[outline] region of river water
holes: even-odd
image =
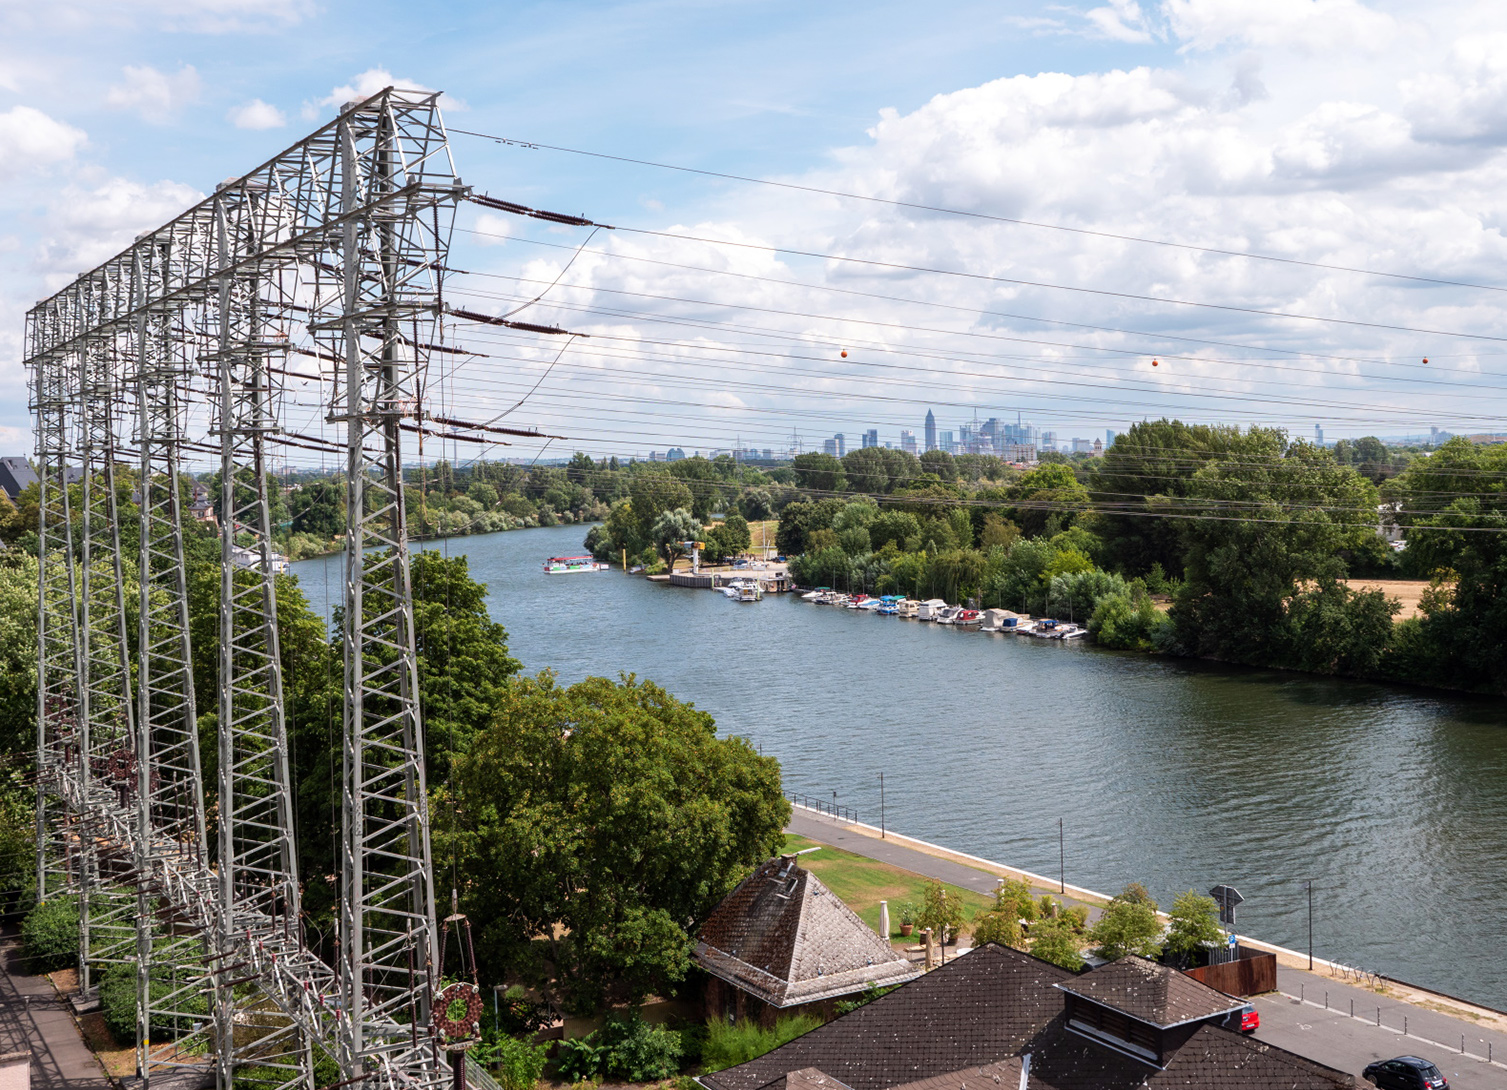
[[[473,577],[489,585],[491,614],[507,627],[511,652],[529,672],[550,668],[565,681],[635,672],[714,715],[722,732],[744,735],[781,761],[787,790],[833,798],[877,824],[883,772],[886,824],[902,832],[1041,874],[1059,872],[1058,820],[1063,822],[1068,882],[1108,892],[1139,879],[1166,908],[1178,891],[1227,883],[1241,890],[1238,930],[1294,948],[1307,949],[1309,915],[1303,880],[1312,879],[1315,954],[1507,1009],[1507,718],[1501,701],[1104,651],[1084,645],[987,634],[814,605],[789,594],[752,604],[612,573],[545,576],[542,558],[580,553],[584,526],[566,526],[453,539],[423,546],[468,557]],[[339,601],[340,559],[333,557],[293,565],[316,611]]]

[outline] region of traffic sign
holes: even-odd
[[[1234,887],[1224,884],[1219,884],[1210,889],[1209,893],[1219,907],[1219,919],[1222,924],[1233,925],[1235,921],[1235,908],[1245,900]]]

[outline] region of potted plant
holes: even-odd
[[[901,937],[908,937],[912,934],[919,912],[918,906],[912,901],[908,901],[901,904],[899,908],[900,930]]]

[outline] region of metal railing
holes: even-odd
[[[821,797],[792,792],[785,792],[785,797],[795,805],[844,821],[856,824],[860,821],[856,810]]]

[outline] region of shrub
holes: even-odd
[[[581,1038],[562,1042],[557,1059],[557,1067],[562,1077],[574,1082],[606,1076],[629,1082],[643,1082],[669,1078],[679,1071],[682,1049],[680,1033],[662,1026],[649,1026],[636,1009],[626,1016],[611,1015],[601,1028]]]
[[[1212,897],[1189,890],[1175,898],[1170,914],[1170,925],[1166,943],[1168,950],[1186,962],[1194,962],[1205,953],[1209,945],[1220,945],[1224,940],[1224,933],[1218,921],[1218,906]]]
[[[720,1020],[708,1021],[706,1042],[703,1048],[702,1065],[703,1073],[711,1073],[752,1060],[820,1026],[822,1021],[811,1015],[793,1015],[778,1019],[772,1030],[763,1029],[753,1022],[728,1023]]]
[[[495,1042],[494,1060],[498,1068],[499,1081],[505,1090],[533,1090],[539,1081],[547,1061],[547,1048],[542,1045],[536,1045],[504,1035]]]
[[[1096,945],[1095,954],[1110,961],[1132,954],[1155,960],[1161,953],[1160,935],[1163,928],[1152,905],[1115,899],[1110,902],[1088,936]]]
[[[132,964],[116,964],[106,970],[100,980],[99,991],[102,1013],[107,1026],[118,1042],[130,1042],[135,1040],[137,1025],[137,991],[136,966]],[[153,1016],[149,1029],[153,1039],[172,1039],[199,1028],[210,1013],[207,995],[202,994],[181,996],[171,1005],[188,1018],[158,1012]],[[170,980],[165,971],[152,973],[149,986],[153,1000],[163,1000],[178,990],[179,985]]]
[[[1080,940],[1066,915],[1037,923],[1033,930],[1033,939],[1030,951],[1036,957],[1072,971],[1079,971],[1085,964],[1080,951]]]
[[[47,973],[76,965],[79,949],[79,918],[76,900],[70,896],[58,896],[40,903],[27,914],[21,926],[22,943],[30,971],[34,973]]]
[[[882,988],[871,982],[855,997],[838,1001],[834,1006],[837,1015],[843,1015],[859,1008],[893,990],[897,985]]]
[[[975,947],[990,943],[1017,948],[1021,948],[1023,941],[1023,932],[1017,915],[1007,911],[991,911],[977,915],[972,924],[972,937]]]
[[[942,944],[955,943],[964,922],[964,915],[961,897],[936,880],[928,880],[925,886],[924,906],[917,922],[923,930],[930,929]]]

